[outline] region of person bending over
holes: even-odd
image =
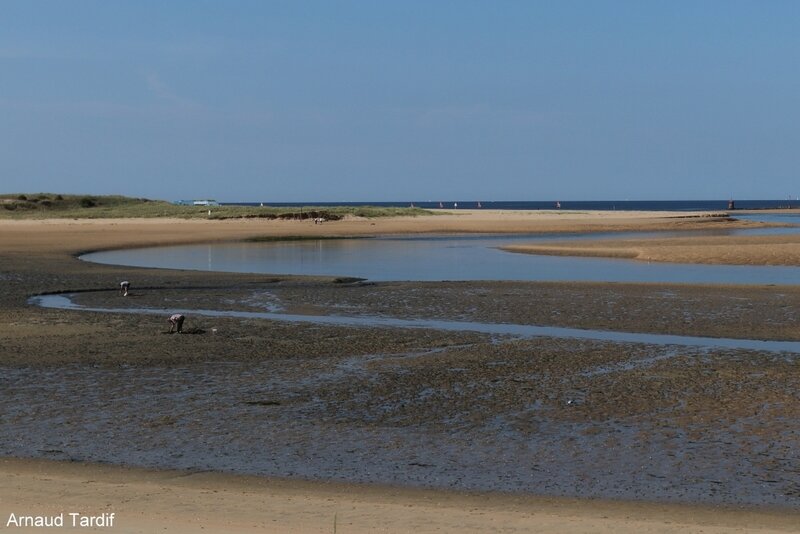
[[[176,313],[169,317],[168,321],[170,324],[170,328],[169,333],[172,333],[174,328],[177,333],[182,333],[182,326],[185,319],[184,315]]]

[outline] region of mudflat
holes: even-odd
[[[800,492],[800,470],[792,453],[798,445],[800,373],[795,355],[545,338],[527,339],[426,329],[360,328],[188,316],[184,336],[167,335],[166,317],[35,308],[27,303],[31,294],[77,291],[76,301],[87,306],[279,310],[304,314],[393,315],[691,335],[800,340],[796,327],[800,292],[796,287],[559,283],[361,283],[349,280],[144,269],[88,264],[73,257],[77,252],[110,248],[235,240],[268,236],[327,236],[430,232],[543,232],[689,229],[753,225],[723,218],[628,214],[459,213],[407,219],[353,219],[315,225],[310,221],[186,221],[180,220],[0,221],[0,333],[2,377],[0,455],[18,458],[1,464],[4,514],[72,507],[119,513],[122,531],[146,531],[159,524],[180,532],[223,525],[230,531],[271,527],[283,531],[331,531],[335,516],[343,531],[563,530],[795,530]],[[115,289],[120,279],[132,280],[131,296],[122,298]],[[93,461],[161,469],[157,471],[96,466]],[[261,475],[256,478],[202,474],[203,470]]]

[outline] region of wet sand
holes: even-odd
[[[89,461],[152,467],[241,472],[292,479],[303,478],[478,491],[707,503],[696,516],[682,505],[619,504],[625,512],[615,516],[615,504],[558,500],[559,513],[539,513],[527,506],[500,511],[488,500],[460,501],[459,493],[433,493],[455,501],[447,515],[419,504],[419,516],[396,504],[394,488],[362,485],[369,498],[338,488],[333,502],[360,510],[350,532],[386,524],[391,532],[438,524],[445,530],[531,529],[531,525],[563,531],[638,528],[724,529],[734,525],[792,530],[800,500],[800,467],[797,463],[800,377],[796,356],[742,351],[701,351],[632,344],[518,339],[428,330],[364,329],[229,319],[186,319],[187,336],[166,336],[167,323],[158,317],[37,309],[26,305],[28,296],[42,292],[97,290],[79,295],[83,303],[243,309],[284,309],[296,313],[348,313],[480,320],[686,334],[794,339],[800,292],[794,287],[708,287],[623,284],[467,283],[340,283],[323,279],[126,268],[82,263],[71,254],[109,247],[240,239],[266,235],[350,235],[429,231],[570,231],[738,224],[723,221],[643,218],[566,221],[555,214],[538,221],[531,215],[492,224],[460,214],[421,221],[345,221],[320,225],[298,221],[117,221],[3,222],[0,237],[0,333],[2,377],[0,455],[79,462],[63,481],[66,494],[98,475]],[[225,484],[210,474],[204,489],[158,489],[163,508],[148,515],[147,500],[139,501],[134,532],[163,519],[174,529],[189,528],[186,517],[196,514],[206,526],[237,521],[237,500],[206,491],[226,492]],[[282,531],[330,531],[328,511],[308,524],[304,513],[317,502],[314,489],[329,485],[281,481],[281,499],[254,491],[253,498],[273,505]],[[17,483],[16,503],[30,507],[41,501],[41,480],[15,459],[0,471]],[[94,506],[96,493],[83,491],[49,501]],[[152,476],[136,470],[122,470],[123,483],[140,496],[137,478]],[[762,506],[742,524],[731,505]],[[113,290],[123,277],[133,282],[131,296],[123,300]],[[41,463],[36,468],[56,478],[63,463]],[[122,500],[107,502],[107,509],[126,510]],[[603,520],[582,513],[595,505]],[[272,478],[262,481],[271,493],[278,483]]]

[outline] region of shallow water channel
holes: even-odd
[[[411,328],[422,328],[460,332],[476,332],[497,335],[505,335],[524,338],[541,337],[582,339],[628,343],[644,343],[654,345],[668,345],[765,351],[800,353],[800,342],[671,335],[570,328],[563,327],[500,323],[488,323],[469,321],[452,321],[437,319],[404,319],[381,316],[370,317],[337,315],[303,315],[268,312],[236,311],[232,310],[135,308],[107,308],[83,306],[72,303],[71,295],[44,295],[33,297],[30,302],[41,307],[99,312],[151,314],[163,316],[178,313],[209,317],[232,317],[246,319],[259,319],[299,323],[308,323],[338,326]]]

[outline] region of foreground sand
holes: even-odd
[[[53,515],[75,512],[85,515],[115,514],[113,528],[97,529],[122,533],[159,532],[265,532],[288,533],[455,532],[480,533],[490,532],[639,533],[797,532],[800,514],[779,511],[528,497],[493,494],[471,494],[383,487],[279,480],[208,473],[187,473],[27,460],[0,460],[0,518],[4,527],[10,515]]]
[[[100,467],[92,464],[7,460],[0,464],[0,527],[4,526],[9,513],[34,514],[76,511],[96,514],[113,511],[119,518],[113,532],[252,531],[297,532],[332,532],[335,516],[338,532],[486,532],[490,531],[627,532],[761,532],[800,531],[797,513],[784,510],[739,510],[723,507],[697,507],[585,500],[521,498],[498,495],[470,496],[451,492],[400,490],[391,487],[312,483],[208,474]],[[249,237],[307,235],[365,235],[426,232],[544,232],[724,228],[740,224],[713,218],[667,218],[660,214],[553,214],[462,212],[456,214],[408,219],[348,220],[315,226],[311,221],[180,221],[166,220],[64,221],[0,221],[0,279],[6,289],[0,297],[0,345],[14,349],[1,356],[8,365],[32,364],[38,355],[46,365],[107,360],[147,364],[139,358],[145,352],[168,364],[183,359],[168,336],[157,336],[146,318],[121,318],[71,312],[33,310],[24,303],[30,294],[47,291],[108,288],[131,269],[84,264],[70,257],[77,252],[115,247],[244,239]],[[274,277],[139,269],[134,271],[138,283],[183,291],[188,286],[203,287],[213,283],[256,287],[279,279]],[[230,323],[231,337],[185,336],[188,349],[212,356],[228,353],[233,342],[242,353],[253,343],[238,325]],[[378,333],[368,333],[368,342],[401,351],[421,341],[396,334],[384,341]],[[333,354],[338,345],[303,345],[300,339],[286,351]],[[255,337],[290,338],[303,330],[285,332],[285,327],[268,326]],[[350,354],[373,353],[374,348],[350,331]],[[581,291],[595,293],[600,304],[607,302],[602,285],[581,287]],[[287,285],[287,292],[300,291],[300,301],[308,301],[302,291],[320,294],[316,286],[295,290]],[[644,375],[634,388],[623,392],[652,390]],[[428,346],[447,346],[457,341],[432,338]],[[719,414],[701,412],[700,424],[715,420]],[[767,310],[774,295],[765,291],[762,300]],[[613,286],[628,299],[636,296],[619,285]],[[750,399],[755,405],[763,400],[760,390]],[[264,356],[255,345],[252,358]],[[698,394],[708,390],[703,382],[698,388]],[[642,303],[653,297],[650,292],[642,297]],[[339,339],[334,333],[321,339]],[[587,320],[596,321],[599,311]]]

